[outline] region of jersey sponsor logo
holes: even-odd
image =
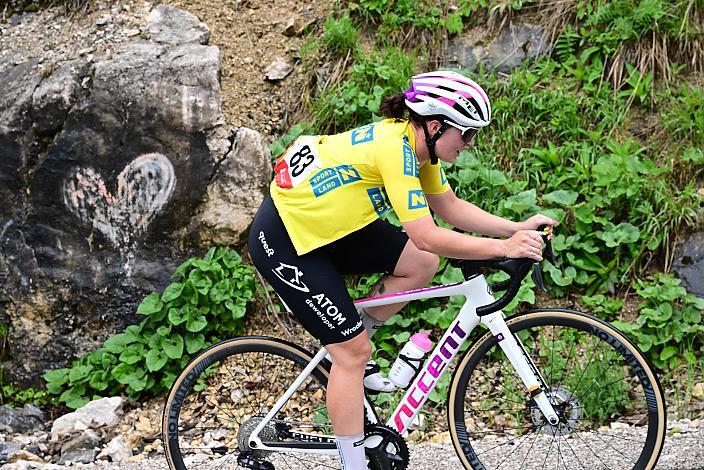
[[[326,168],[320,171],[311,177],[310,181],[314,195],[318,197],[346,184],[361,180],[361,177],[356,169],[350,165],[341,165],[334,168]]]
[[[363,143],[373,141],[373,134],[374,124],[372,123],[352,130],[351,135],[351,141],[352,145],[355,145]]]
[[[419,177],[419,172],[417,160],[414,151],[408,143],[404,143],[403,148],[404,174],[408,176]]]
[[[425,194],[422,190],[410,190],[408,193],[408,209],[416,209],[423,208],[427,207],[427,202]]]
[[[382,188],[371,188],[367,190],[368,195],[374,208],[374,209],[378,216],[381,216],[391,208],[391,205],[386,192],[385,188],[381,187]]]
[[[316,170],[322,168],[322,161],[315,148],[311,140],[307,138],[298,138],[287,150],[283,156],[279,158],[274,168],[276,174],[275,179],[277,186],[282,188],[289,189],[294,187],[306,180],[309,175]]]
[[[340,177],[343,184],[347,184],[358,181],[362,179],[358,171],[351,165],[341,165],[336,167],[336,169]]]
[[[303,272],[295,266],[290,265],[279,262],[280,266],[271,270],[283,282],[293,288],[303,292],[309,292],[309,287],[299,279],[303,276]]]
[[[273,256],[275,252],[273,248],[270,248],[266,240],[265,235],[263,231],[260,231],[258,235],[258,239],[259,239],[267,256],[269,257]]]

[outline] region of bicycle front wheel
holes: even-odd
[[[640,350],[619,331],[607,323],[580,312],[561,310],[539,310],[511,317],[505,322],[520,341],[546,383],[548,396],[560,419],[559,424],[551,425],[545,419],[501,349],[496,338],[488,332],[478,339],[463,357],[453,377],[448,404],[448,417],[452,441],[465,468],[482,469],[531,469],[535,468],[586,469],[653,469],[660,454],[665,437],[666,413],[663,395],[657,376]]]
[[[162,423],[162,436],[169,467],[177,470],[257,468],[261,469],[286,468],[339,468],[337,456],[296,453],[273,452],[249,448],[248,436],[313,358],[309,353],[293,344],[268,337],[240,337],[214,345],[194,358],[177,378],[167,396]],[[284,443],[304,440],[313,433],[334,448],[334,435],[328,419],[325,398],[328,371],[322,364],[317,366],[279,412],[258,434],[263,441]]]

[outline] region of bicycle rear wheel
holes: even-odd
[[[162,436],[169,467],[178,470],[256,468],[309,468],[313,469],[339,468],[338,457],[313,454],[274,452],[252,449],[248,445],[248,436],[268,412],[277,400],[313,358],[308,352],[290,343],[268,337],[241,337],[222,342],[211,347],[193,359],[175,381],[167,397],[162,422]],[[305,433],[327,436],[327,442],[334,448],[334,435],[328,419],[325,398],[328,371],[322,363],[315,369],[272,421],[260,433],[261,440],[288,442],[304,440]]]
[[[518,469],[541,468],[580,469],[653,469],[660,454],[665,437],[666,413],[663,394],[656,375],[647,360],[636,346],[614,327],[594,317],[578,312],[562,310],[539,310],[506,319],[510,329],[521,341],[546,383],[549,397],[561,420],[556,426],[547,423],[493,336],[488,332],[479,338],[463,357],[453,377],[448,404],[448,418],[453,444],[465,468],[482,469]]]

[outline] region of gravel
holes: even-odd
[[[693,426],[687,419],[670,424],[663,451],[657,466],[657,470],[704,470],[704,424],[700,421]],[[450,442],[409,444],[411,457],[408,469],[419,470],[462,469],[461,465]],[[583,446],[579,448],[578,439],[571,437],[568,451],[563,440],[561,450],[564,461],[560,463],[559,468],[575,469],[579,468],[592,470],[600,467],[592,453]],[[91,464],[75,464],[74,467],[89,470],[155,470],[168,468],[163,455],[155,458],[146,458],[139,461],[114,463],[102,462]],[[541,461],[524,463],[515,455],[508,455],[508,459],[500,468],[520,468],[525,470],[541,468],[552,468],[557,466],[555,460],[546,462]],[[23,470],[33,468],[39,468],[49,470],[67,468],[62,466],[29,462],[19,462],[2,467],[7,470]],[[608,434],[617,434],[622,438],[636,438],[639,432],[636,428],[611,430]],[[544,437],[534,444],[531,454],[537,455],[536,450],[541,447],[546,449],[551,446],[551,438]],[[492,445],[490,439],[485,439],[477,445],[477,451],[488,448]],[[308,468],[304,465],[292,464],[281,468],[299,469]],[[551,453],[555,454],[555,443]]]

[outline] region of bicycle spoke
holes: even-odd
[[[611,470],[609,466],[604,463],[601,459],[598,454],[596,454],[592,448],[585,442],[579,434],[579,433],[574,434],[579,438],[582,442],[592,453],[607,469]]]
[[[599,333],[600,326],[591,320],[580,322],[579,317],[568,312],[554,313],[557,320],[554,324],[541,311],[534,320],[527,316],[508,324],[516,338],[525,338],[531,360],[546,379],[551,400],[555,406],[562,424],[549,426],[526,395],[518,397],[524,392],[522,384],[499,346],[489,342],[474,350],[470,359],[471,372],[462,374],[463,404],[459,409],[465,423],[486,424],[486,428],[478,428],[468,433],[474,456],[489,470],[508,470],[528,468],[583,470],[595,468],[619,470],[632,468],[641,453],[654,450],[650,437],[655,430],[648,426],[657,415],[648,407],[639,378],[629,352],[630,345],[615,343]],[[635,425],[641,426],[641,431],[635,434],[620,432],[617,423],[628,423],[630,430]],[[648,366],[638,359],[642,367]],[[603,325],[608,335],[608,325]]]
[[[602,442],[617,453],[616,455],[621,455],[621,456],[625,455],[624,451],[623,450],[611,445],[603,439],[601,437],[598,433],[592,432],[590,431],[591,434],[593,434]],[[632,464],[633,463],[637,460],[631,460]]]
[[[510,457],[512,455],[516,452],[528,438],[531,434],[532,433],[527,433],[523,438],[521,442],[501,461],[497,467],[497,470],[502,466],[504,462],[506,462]],[[508,444],[516,440],[514,439],[510,439],[512,440],[506,442],[506,444]]]
[[[569,361],[572,357],[572,353],[574,349],[575,343],[575,342],[574,338],[571,342],[570,351],[569,350],[567,361],[561,375],[559,380],[558,381],[556,386],[559,388],[562,383],[563,378],[565,373],[568,369],[569,363]]]
[[[545,464],[550,453],[551,448],[554,441],[554,435],[553,438],[551,440],[550,445],[547,452],[545,454],[545,458],[541,467],[541,469],[545,467]]]

